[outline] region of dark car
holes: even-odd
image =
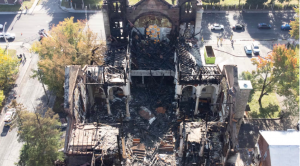
[[[234,30],[244,30],[245,29],[244,26],[245,25],[237,24],[231,28]]]
[[[263,23],[259,23],[258,26],[259,29],[271,29],[272,26],[269,24]]]
[[[284,24],[281,26],[281,30],[291,30],[291,26],[288,24]]]
[[[39,41],[41,41],[43,37],[48,37],[48,36],[44,29],[40,29],[42,30],[39,30],[38,34],[40,35]]]

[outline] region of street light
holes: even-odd
[[[86,22],[87,20],[87,6],[85,6],[85,10]]]
[[[7,50],[6,48],[7,52],[7,56],[8,55],[8,51],[9,43],[7,42],[5,30],[5,26],[7,23],[6,21],[4,24],[3,30],[4,34],[4,38],[7,44]]]
[[[87,6],[85,6],[85,10],[86,22],[86,27],[88,27],[87,12]]]

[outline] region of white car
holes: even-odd
[[[5,38],[8,39],[15,39],[15,34],[13,33],[0,33],[0,38],[3,39],[4,39],[4,34],[5,36]]]
[[[245,53],[248,54],[252,54],[252,50],[250,45],[248,45],[244,47]]]
[[[260,50],[257,42],[253,42],[251,46],[252,50],[254,54],[259,54],[260,52]]]
[[[16,115],[16,111],[13,107],[12,109],[9,109],[6,113],[4,118],[5,126],[9,125],[9,123],[10,125],[12,121],[15,117]]]
[[[0,31],[3,31],[3,26],[4,25],[0,24]]]
[[[211,26],[211,30],[224,30],[224,26],[219,24],[214,24]]]

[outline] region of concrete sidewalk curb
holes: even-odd
[[[28,54],[26,60],[26,62],[25,63],[28,64],[26,68],[23,76],[21,76],[21,78],[19,82],[18,83],[16,79],[16,84],[18,84],[22,83],[22,82],[27,71],[29,67],[32,60],[32,56],[31,54],[30,58],[28,58]],[[23,46],[22,48],[20,44],[20,46],[23,50],[24,48],[28,50],[29,52],[30,46],[25,46],[28,44],[24,45]],[[20,75],[20,70],[19,70],[18,74],[18,78],[20,76],[19,73]],[[16,93],[18,93],[19,88],[17,88]],[[27,63],[27,59],[30,59],[31,60]],[[23,70],[25,69],[23,68],[22,68]]]
[[[23,42],[13,42],[9,43],[10,46],[13,45],[15,46],[15,45],[19,46],[17,45],[22,45]],[[6,46],[8,44],[6,43],[0,43],[0,46]]]
[[[40,0],[35,0],[35,1],[29,10],[28,14],[29,13],[32,14],[35,8]]]
[[[60,0],[60,2],[59,6],[61,9],[62,10],[66,12],[73,13],[85,13],[85,11],[86,10],[76,10],[72,8],[68,8],[61,6],[61,4],[62,0]],[[86,12],[89,13],[98,13],[103,11],[101,10],[97,11],[99,10],[87,10]]]
[[[240,42],[251,41],[285,41],[289,39],[242,39],[240,40],[236,39],[232,39],[236,42]],[[217,40],[205,40],[204,39],[205,43],[211,42],[213,42],[217,43]],[[223,42],[229,41],[230,43],[230,39],[223,39]],[[200,42],[201,44],[201,41]]]
[[[241,56],[235,55],[225,51],[214,48],[213,49],[215,50],[226,53],[235,57],[246,58],[250,58],[247,56]]]
[[[206,14],[219,14],[223,13],[221,14],[230,13],[295,13],[295,11],[293,10],[281,10],[277,11],[273,10],[274,11],[270,10],[259,10],[261,9],[255,10],[257,9],[248,10],[242,9],[244,10],[220,10],[222,11],[214,10],[216,11],[212,10],[206,10],[204,9],[203,13]]]
[[[0,12],[0,14],[33,14],[31,13],[35,10],[34,9],[39,1],[40,0],[35,0],[35,1],[31,7],[28,11],[27,13],[26,10],[26,9],[21,11],[13,12]]]

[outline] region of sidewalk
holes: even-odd
[[[39,59],[37,54],[31,53],[29,52],[30,46],[31,48],[30,44],[26,43],[22,44],[20,41],[19,45],[11,45],[10,44],[9,49],[15,49],[17,55],[25,53],[26,61],[19,64],[19,69],[15,83],[16,86],[10,91],[8,96],[6,96],[6,101],[5,105],[7,105],[15,98],[20,99],[20,94],[21,96],[25,94],[27,95],[27,93],[22,91],[26,90],[26,85],[24,84],[27,84],[26,80],[30,79],[32,73],[30,70],[34,69],[35,71],[37,67],[38,58]],[[54,95],[48,92],[48,95],[50,99],[49,105],[47,105],[52,107],[54,103],[55,97]],[[6,44],[0,44],[0,47],[5,48]],[[3,111],[0,115],[0,121],[1,119],[1,114],[3,114]],[[5,112],[5,108],[3,108],[4,113]],[[39,86],[36,83],[35,86]],[[37,78],[34,79],[37,80]],[[41,92],[44,93],[44,91]]]
[[[208,9],[206,10],[204,6],[204,12],[202,13],[207,14],[218,14],[222,13],[223,14],[228,13],[226,14],[233,13],[295,13],[295,11],[293,10],[270,10],[256,9],[258,10],[254,9],[252,9],[248,10],[250,9],[236,10],[221,10],[219,11],[218,9],[214,10]]]
[[[14,97],[15,94],[17,98],[18,93],[20,90],[18,85],[21,84],[24,77],[29,67],[33,57],[29,51],[30,45],[27,43],[25,43],[23,47],[21,47],[22,43],[23,42],[19,42],[17,43],[11,44],[9,45],[9,49],[15,49],[16,51],[16,55],[23,54],[24,52],[26,59],[26,61],[19,64],[18,68],[19,68],[17,75],[17,79],[15,80],[15,84],[18,86],[14,88],[15,89],[10,91],[12,92],[9,92],[9,96],[6,96],[6,101],[5,105],[9,104]],[[6,46],[6,44],[2,44],[1,42],[0,47],[5,48]],[[4,109],[3,111],[5,111]]]

